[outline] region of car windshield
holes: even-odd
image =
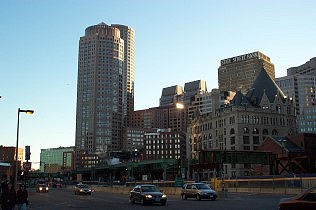
[[[211,187],[206,184],[198,184],[196,185],[195,185],[197,189],[211,189],[209,188]]]
[[[154,186],[142,186],[142,192],[158,192],[159,190]]]
[[[80,188],[89,188],[89,186],[84,184],[82,185],[77,186]]]

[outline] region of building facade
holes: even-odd
[[[296,134],[296,127],[293,101],[287,98],[267,73],[265,70],[262,70],[257,77],[247,94],[242,94],[239,90],[229,104],[219,107],[213,107],[214,111],[210,114],[202,115],[195,118],[191,123],[190,138],[189,142],[191,154],[191,159],[198,159],[200,151],[245,151],[256,151],[260,145],[267,136]],[[234,164],[224,163],[222,169],[224,175],[230,177],[250,175],[252,168],[252,164]],[[215,169],[209,169],[211,174]]]
[[[287,75],[298,75],[296,74],[303,75],[312,75],[316,76],[316,57],[315,57],[313,58],[312,58],[304,64],[301,65],[296,67],[292,67],[288,69],[287,70]]]
[[[143,151],[144,160],[148,160],[169,159],[177,159],[182,160],[186,158],[186,152],[185,133],[180,131],[172,131],[169,129],[158,129],[154,132],[144,134],[144,153]]]
[[[49,173],[53,173],[62,172],[66,170],[73,170],[74,168],[74,161],[75,147],[61,147],[57,148],[41,149],[40,158],[40,171]]]
[[[303,133],[316,133],[316,96],[315,92],[316,88],[316,58],[312,58],[311,60],[300,66],[296,67],[289,68],[287,71],[288,75],[280,78],[276,78],[275,81],[282,90],[287,96],[287,97],[292,98],[295,103],[295,107],[297,119],[298,132]]]
[[[122,97],[122,102],[123,112],[124,122],[123,120],[124,127],[129,126],[129,116],[130,112],[134,110],[134,92],[135,88],[134,86],[135,78],[134,74],[135,70],[135,31],[131,27],[123,25],[116,24],[112,24],[111,27],[119,28],[120,32],[120,36],[124,41],[124,50],[123,75],[123,79],[122,84],[123,88]]]
[[[7,177],[12,177],[14,176],[15,166],[15,161],[16,147],[9,146],[9,147],[1,145],[0,146],[0,162],[7,166],[5,167],[3,167],[3,171],[1,171],[2,173],[7,175]],[[22,148],[18,148],[18,170],[21,170],[22,168],[22,164],[24,160],[24,149]]]
[[[185,108],[186,107],[188,107],[193,104],[192,103],[196,95],[204,94],[208,92],[207,89],[206,81],[202,80],[195,80],[197,81],[193,81],[185,83],[184,88],[184,97],[183,99]]]
[[[148,129],[153,128],[171,129],[173,131],[181,131],[185,132],[186,130],[186,120],[187,118],[186,109],[177,107],[177,104],[167,106],[150,108],[143,110],[138,110],[131,113],[131,125],[132,127]]]
[[[188,120],[189,120],[193,119],[197,112],[198,113],[202,115],[206,114],[210,114],[213,111],[212,108],[217,107],[219,107],[228,103],[234,97],[235,93],[236,92],[230,91],[221,91],[220,93],[219,89],[213,89],[211,90],[213,91],[195,95],[194,98],[191,103],[187,110]]]
[[[164,88],[163,88],[160,100],[159,107],[169,106],[177,103],[180,102],[182,103],[183,101],[183,93],[184,95],[183,87],[178,85],[174,85],[176,86],[172,86]]]
[[[104,23],[103,23],[86,28],[84,36],[80,38],[79,45],[78,68],[77,100],[76,123],[76,137],[75,144],[77,153],[76,154],[76,165],[82,165],[79,161],[84,158],[79,156],[83,154],[92,155],[98,155],[101,157],[108,157],[111,152],[121,150],[122,148],[122,128],[128,126],[129,122],[129,114],[134,108],[134,66],[135,34],[133,29],[127,26],[119,25],[113,25],[109,26]]]
[[[218,83],[220,91],[236,91],[234,92],[240,91],[244,94],[249,90],[260,71],[264,68],[272,79],[276,78],[275,77],[275,73],[274,64],[271,62],[269,57],[258,51],[238,56],[221,60],[221,64],[218,70]]]

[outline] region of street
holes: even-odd
[[[128,195],[124,194],[116,194],[104,192],[94,192],[92,196],[86,195],[75,195],[71,190],[61,189],[52,189],[47,193],[36,193],[34,189],[28,189],[29,193],[29,200],[30,202],[29,209],[51,210],[82,209],[89,209],[98,210],[105,209],[112,210],[135,209],[149,209],[166,208],[169,210],[209,209],[216,210],[223,210],[227,209],[232,210],[269,210],[278,209],[277,205],[280,198],[289,196],[260,194],[232,193],[228,194],[227,198],[220,198],[215,201],[206,200],[198,201],[194,199],[183,200],[178,196],[169,196],[168,201],[166,206],[154,205],[142,206],[139,204],[130,204],[128,201]]]

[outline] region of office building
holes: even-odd
[[[123,25],[116,24],[112,24],[111,27],[119,28],[120,32],[120,36],[124,41],[124,52],[123,73],[122,90],[123,88],[122,97],[122,103],[124,120],[123,123],[124,127],[129,126],[129,116],[130,112],[134,110],[134,84],[135,78],[134,80],[135,64],[135,31],[131,27]]]
[[[144,150],[143,154],[144,156],[144,160],[149,160],[170,159],[180,159],[184,160],[186,156],[186,152],[185,133],[181,131],[172,131],[169,129],[157,129],[155,132],[147,133],[144,134]]]
[[[178,103],[183,103],[183,96],[184,92],[182,86],[176,85],[175,86],[171,86],[169,87],[163,88],[161,96],[160,101],[159,107],[169,106]]]
[[[44,172],[51,173],[63,172],[67,170],[73,170],[74,168],[74,159],[75,147],[59,147],[57,148],[41,149],[40,158],[40,171]]]
[[[181,108],[177,107],[177,103],[172,105],[160,107],[155,107],[143,110],[138,110],[131,113],[131,125],[132,127],[148,129],[152,128],[156,128],[170,129],[173,131],[186,131],[186,109]]]
[[[224,105],[229,103],[230,100],[234,97],[235,93],[236,92],[230,91],[223,91],[219,92],[219,89],[213,89],[211,90],[213,91],[195,95],[193,101],[192,99],[191,104],[188,108],[187,111],[188,116],[188,120],[192,120],[197,113],[201,115],[209,114],[212,113],[212,112],[215,107],[219,107],[224,106]]]
[[[129,122],[129,114],[134,108],[134,38],[134,30],[128,26],[118,25],[108,25],[104,23],[103,23],[86,28],[84,36],[80,38],[79,45],[78,68],[77,101],[76,124],[76,137],[75,144],[77,153],[76,156],[77,165],[82,165],[80,162],[83,154],[90,156],[98,155],[103,158],[109,157],[110,153],[114,151],[118,151],[122,149],[122,128],[128,126]]]
[[[202,80],[198,80],[194,81],[185,83],[184,88],[184,99],[183,97],[184,102],[184,106],[187,107],[191,105],[196,95],[198,95],[202,94],[207,93],[207,88],[206,81]]]
[[[235,92],[240,91],[244,94],[247,92],[260,72],[263,68],[267,71],[268,75],[273,79],[275,78],[275,71],[274,66],[271,62],[269,57],[258,51],[238,56],[221,60],[221,64],[218,70],[218,83],[220,91],[233,91]]]
[[[186,82],[184,86],[184,91],[182,86],[176,85],[164,88],[163,88],[160,100],[160,104],[159,107],[174,105],[174,104],[179,103],[183,104],[185,108],[186,107],[190,106],[196,95],[207,93],[207,89],[206,82],[203,80],[195,80],[197,81]]]
[[[146,129],[140,128],[136,128],[128,127],[124,129],[123,140],[123,151],[125,151],[131,153],[138,151],[141,151],[143,148],[143,137]]]
[[[312,58],[304,64],[301,65],[296,67],[292,67],[288,69],[287,70],[287,75],[298,75],[296,74],[303,75],[311,75],[316,76],[316,57],[315,57],[313,58]]]
[[[316,88],[316,58],[312,58],[311,60],[300,66],[296,67],[292,67],[287,70],[288,75],[280,78],[276,78],[275,81],[285,94],[289,98],[293,99],[295,107],[297,118],[297,125],[299,133],[316,133],[316,96],[315,92]]]

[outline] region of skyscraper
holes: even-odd
[[[262,53],[257,51],[257,52],[250,53],[234,57],[221,60],[221,65],[218,70],[218,82],[220,91],[235,91],[239,90],[243,93],[246,93],[252,85],[254,81],[262,69],[263,67],[272,79],[275,79],[275,74],[274,65],[270,62],[270,58]]]
[[[128,125],[128,113],[134,109],[134,34],[134,30],[128,26],[118,25],[108,25],[104,23],[103,23],[86,28],[84,36],[80,38],[79,44],[78,67],[77,100],[76,125],[76,138],[75,143],[77,154],[76,160],[80,160],[79,154],[93,154],[102,157],[108,157],[111,152],[122,149],[122,128]]]
[[[316,56],[305,63],[299,66],[287,69],[287,76],[274,79],[287,97],[292,98],[295,104],[297,119],[297,124],[298,132],[303,133],[316,133],[316,97],[315,93],[316,87]]]

